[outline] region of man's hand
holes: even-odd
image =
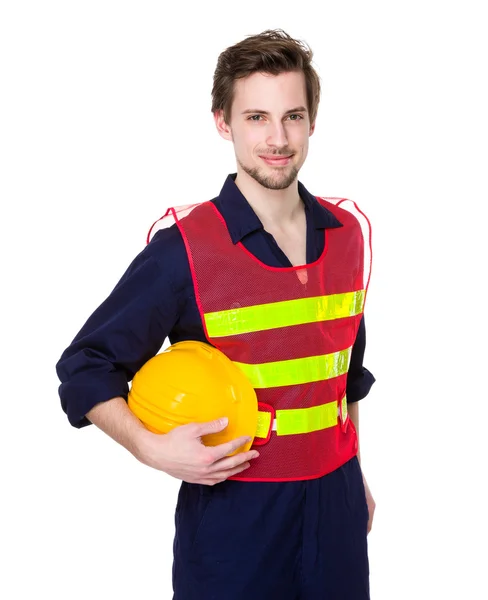
[[[364,475],[363,476],[363,481],[365,489],[367,503],[369,516],[368,523],[367,534],[371,531],[373,520],[376,505]]]
[[[228,424],[227,417],[214,421],[203,423],[192,423],[178,427],[163,435],[148,433],[144,438],[138,458],[143,463],[154,468],[165,472],[173,477],[191,483],[214,485],[247,469],[250,465],[249,461],[260,454],[255,451],[242,452],[232,456],[227,456],[250,441],[250,437],[241,437],[220,445],[212,447],[206,447],[201,440],[202,436],[222,431]]]

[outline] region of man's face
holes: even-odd
[[[233,141],[237,161],[242,169],[265,188],[277,190],[289,187],[295,180],[307,156],[309,138],[315,126],[311,126],[307,106],[305,80],[303,72],[288,72],[277,76],[261,73],[257,73],[235,82],[235,91],[230,120],[228,137],[220,131],[222,135]],[[281,158],[278,162],[272,158]],[[224,118],[220,116],[222,124]]]

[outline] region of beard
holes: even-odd
[[[267,189],[274,190],[280,190],[288,188],[297,178],[299,170],[293,165],[291,166],[290,170],[285,172],[285,169],[277,169],[274,175],[268,175],[262,172],[259,168],[255,167],[251,168],[246,166],[237,158],[238,163],[244,171],[258,183]]]

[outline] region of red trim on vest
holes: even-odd
[[[161,221],[168,216],[171,211],[174,215],[174,209],[170,208],[169,208],[168,209],[164,215],[163,215],[153,223],[148,232],[146,240],[146,244],[149,244],[151,237],[152,232],[157,223]]]
[[[355,201],[350,200],[342,198],[335,206],[341,206],[339,205],[346,201],[351,201],[354,205],[356,209],[365,219],[368,225],[368,245],[370,252],[370,259],[368,279],[365,286],[365,301],[369,285],[371,276],[373,255],[372,242],[372,227],[370,221],[366,215],[358,206]]]
[[[249,256],[253,260],[258,263],[261,267],[267,270],[277,272],[288,272],[301,271],[307,268],[312,267],[319,264],[324,259],[327,252],[328,241],[327,237],[324,232],[325,239],[323,252],[319,258],[315,262],[305,265],[298,266],[294,267],[273,267],[269,266],[262,262],[256,257],[240,242],[237,243],[237,246]]]

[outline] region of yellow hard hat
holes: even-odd
[[[252,441],[238,451],[246,451],[251,447],[256,431],[258,415],[258,406],[255,391],[245,374],[223,353],[214,347],[200,341],[184,341],[176,343],[146,362],[134,376],[128,398],[128,406],[147,428],[154,433],[167,433],[175,427],[194,422],[207,422],[223,417],[228,417],[228,426],[221,432],[204,436],[201,441],[206,445],[213,446],[221,444],[241,436],[249,436]]]

